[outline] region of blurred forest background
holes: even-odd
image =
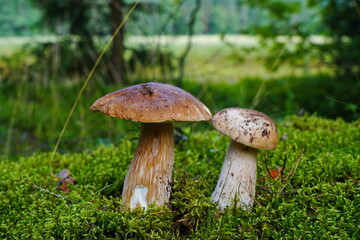
[[[360,66],[360,0],[251,0],[150,0],[146,1],[122,0],[10,0],[0,0],[0,155],[15,159],[22,155],[40,151],[51,151],[74,102],[88,75],[105,45],[134,4],[136,8],[112,43],[83,93],[72,117],[59,148],[60,152],[87,150],[100,144],[116,144],[122,137],[131,138],[137,125],[90,112],[89,108],[93,101],[109,92],[134,84],[150,81],[166,82],[183,88],[202,100],[214,113],[223,108],[237,106],[251,108],[264,112],[278,121],[289,115],[315,114],[328,118],[342,118],[350,122],[359,118]],[[210,128],[209,124],[202,124],[201,128]]]

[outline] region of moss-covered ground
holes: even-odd
[[[17,161],[0,160],[0,239],[359,239],[360,232],[360,121],[346,122],[342,120],[329,120],[315,116],[294,117],[284,119],[278,123],[280,143],[275,151],[258,151],[258,175],[256,203],[252,211],[246,211],[231,207],[222,212],[218,211],[215,203],[210,202],[210,195],[216,184],[229,139],[214,131],[196,132],[184,127],[187,140],[176,143],[173,192],[170,204],[164,207],[151,207],[146,213],[140,209],[131,212],[121,205],[121,191],[124,178],[136,146],[136,141],[123,140],[115,146],[102,145],[95,149],[81,153],[57,154],[52,162],[49,153],[38,153],[28,157],[24,157]],[[77,183],[69,183],[60,189],[58,179],[54,176],[63,169],[68,169]],[[268,173],[276,171],[283,173],[277,178],[270,177]]]

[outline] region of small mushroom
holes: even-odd
[[[135,121],[141,123],[141,132],[139,142],[128,172],[125,178],[123,190],[122,194],[124,202],[132,209],[138,207],[142,207],[146,208],[151,203],[158,205],[166,204],[169,200],[171,191],[172,177],[172,172],[174,160],[174,147],[173,126],[172,122],[181,121],[205,121],[210,120],[212,116],[208,108],[196,98],[189,93],[177,87],[167,84],[152,82],[139,84],[110,93],[95,101],[90,109],[94,111],[98,110],[105,114],[113,117]]]
[[[212,124],[215,129],[221,133],[230,137],[231,139],[224,161],[217,185],[212,195],[212,201],[217,202],[220,209],[224,209],[224,207],[232,205],[235,201],[236,205],[248,210],[252,208],[254,202],[256,182],[256,176],[257,162],[256,157],[257,149],[265,149],[270,150],[276,148],[278,141],[275,123],[266,115],[260,112],[248,109],[240,108],[228,108],[216,113],[212,119]]]

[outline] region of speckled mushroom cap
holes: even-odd
[[[98,110],[107,115],[118,118],[130,120],[138,122],[150,123],[174,121],[203,121],[210,120],[212,116],[211,113],[207,107],[191,94],[175,86],[167,84],[152,82],[132,86],[108,94],[96,100],[90,108],[93,112]]]
[[[230,137],[235,141],[243,144],[250,147],[258,149],[265,149],[270,150],[276,148],[278,141],[276,126],[272,119],[266,115],[260,112],[253,110],[241,108],[227,108],[215,114],[212,119],[212,124],[215,129],[221,133]]]

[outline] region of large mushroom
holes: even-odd
[[[215,129],[221,133],[230,137],[231,139],[224,161],[217,185],[212,195],[212,201],[217,202],[220,210],[235,203],[244,209],[248,210],[252,208],[254,202],[256,181],[257,157],[256,159],[257,149],[265,149],[270,150],[276,148],[278,142],[276,126],[272,119],[260,112],[253,110],[241,108],[228,108],[216,113],[212,119],[212,124]]]
[[[100,98],[94,102],[90,109],[94,111],[98,110],[107,115],[113,117],[135,121],[141,123],[141,133],[137,148],[129,169],[126,175],[122,194],[124,203],[132,209],[138,207],[142,207],[146,208],[151,203],[158,205],[166,204],[169,200],[171,190],[172,176],[172,172],[174,160],[174,147],[173,126],[172,122],[179,121],[203,121],[210,120],[212,116],[208,108],[191,94],[177,87],[167,84],[152,82],[136,85],[110,93]]]

